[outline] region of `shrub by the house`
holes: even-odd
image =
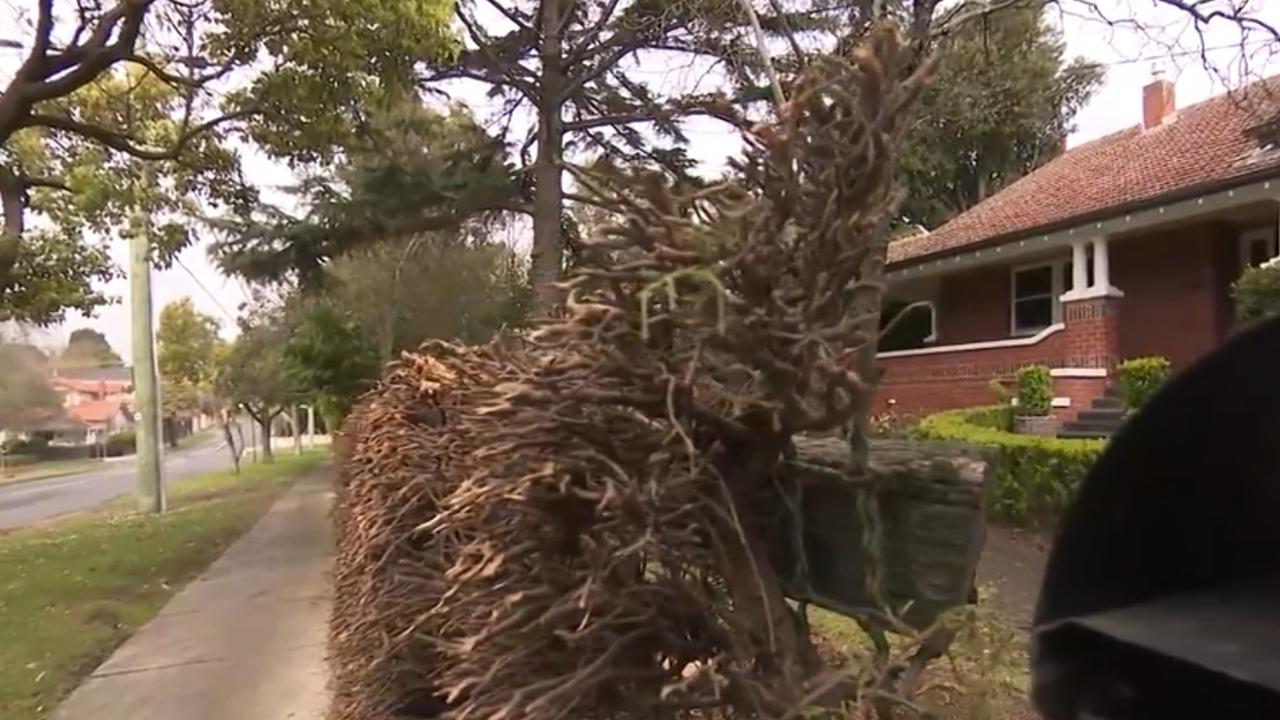
[[[922,439],[962,443],[988,449],[990,462],[987,477],[990,512],[997,519],[1022,526],[1054,524],[1067,508],[1088,471],[1105,446],[1105,441],[1066,439],[1017,434],[1006,431],[1009,408],[997,406],[947,411],[927,417],[917,427],[916,434]]]
[[[1239,320],[1246,322],[1257,320],[1280,312],[1280,263],[1272,263],[1267,265],[1246,268],[1232,288],[1232,295],[1235,302],[1236,315]]]
[[[1021,368],[1017,374],[1017,396],[1018,400],[1017,415],[1040,416],[1049,415],[1051,408],[1053,395],[1052,386],[1052,380],[1049,369],[1044,366],[1035,365]]]
[[[1170,370],[1170,362],[1163,357],[1154,356],[1130,359],[1119,364],[1116,369],[1117,382],[1126,406],[1132,409],[1138,409],[1145,405],[1168,377]]]
[[[107,438],[105,442],[105,447],[106,455],[110,457],[114,457],[136,453],[136,432],[131,429],[111,434]]]

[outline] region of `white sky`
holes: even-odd
[[[1084,7],[1065,0],[1059,22],[1064,29],[1068,57],[1079,56],[1108,65],[1104,84],[1076,119],[1076,130],[1068,141],[1071,146],[1135,124],[1141,121],[1141,87],[1150,81],[1154,67],[1175,81],[1178,106],[1188,105],[1224,91],[1224,77],[1229,87],[1238,87],[1243,77],[1256,78],[1280,73],[1280,48],[1258,42],[1249,45],[1248,68],[1241,66],[1237,32],[1231,25],[1212,26],[1204,38],[1211,62],[1219,71],[1209,73],[1194,50],[1200,46],[1183,15],[1143,0],[1103,0],[1099,4],[1112,17],[1138,17],[1149,30],[1141,34],[1127,27],[1112,28],[1087,15]],[[223,333],[231,335],[232,323],[222,309],[234,314],[245,297],[238,282],[222,276],[206,258],[207,240],[202,240],[182,253],[180,261],[191,273],[179,267],[155,273],[153,282],[155,313],[168,302],[189,296],[199,309],[223,320]],[[92,319],[73,315],[63,325],[38,334],[36,342],[48,346],[61,344],[73,329],[89,326],[103,332],[121,357],[129,358],[130,348],[127,299],[128,281],[121,279],[106,286],[107,293],[122,299],[117,304],[100,309]],[[711,120],[689,125],[693,157],[717,167],[739,148],[735,139]],[[246,175],[266,188],[284,186],[292,181],[288,169],[248,153],[245,158]],[[1247,0],[1252,15],[1280,27],[1280,0]],[[459,97],[473,101],[473,108],[482,115],[496,104],[477,92],[463,91]],[[122,244],[114,250],[117,261],[123,265],[127,248]],[[661,68],[643,71],[660,74]]]

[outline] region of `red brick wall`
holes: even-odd
[[[1088,409],[1094,399],[1101,396],[1105,390],[1107,378],[1054,378],[1053,385],[1055,397],[1066,397],[1071,399],[1070,407],[1064,408],[1055,408],[1052,415],[1060,421],[1067,421],[1075,419],[1077,413],[1084,409]]]
[[[1100,297],[1064,303],[1063,314],[1066,327],[1062,344],[1062,355],[1059,359],[1060,366],[1078,368],[1111,368],[1117,360],[1118,336],[1117,322],[1119,310],[1124,301],[1118,298]]]
[[[1066,332],[1058,332],[1036,345],[880,359],[879,364],[883,372],[875,404],[876,411],[883,412],[891,409],[901,416],[914,417],[946,409],[993,404],[996,399],[990,388],[990,380],[997,378],[1011,381],[1018,368],[1033,364],[1060,366]]]
[[[1227,288],[1234,271],[1225,265],[1232,263],[1222,245],[1232,246],[1230,236],[1216,225],[1207,223],[1162,231],[1139,237],[1113,240],[1111,244],[1111,272],[1113,284],[1126,293],[1119,307],[1119,351],[1121,358],[1159,355],[1168,358],[1175,368],[1182,368],[1217,345],[1222,336],[1225,318],[1229,316]]]
[[[944,276],[940,281],[938,309],[938,343],[950,345],[1010,338],[1010,324],[1011,271],[1008,266],[993,266]]]

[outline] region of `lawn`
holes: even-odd
[[[981,594],[987,600],[981,605],[958,608],[950,613],[950,623],[959,631],[946,657],[934,662],[926,672],[921,691],[914,701],[941,720],[1030,720],[1036,717],[1028,702],[1029,679],[1026,633],[1010,626],[991,609],[992,588],[984,587]],[[865,633],[850,618],[819,609],[809,608],[809,621],[819,639],[821,652],[829,661],[852,670],[870,663],[870,643]],[[891,637],[895,657],[903,657],[915,648],[909,638]],[[915,713],[904,713],[903,717],[916,717]]]
[[[6,466],[3,473],[0,477],[0,484],[29,481],[79,473],[88,471],[102,467],[102,461],[98,459],[89,459],[57,460],[33,463],[10,467]]]
[[[168,599],[210,564],[233,541],[251,527],[288,483],[325,460],[327,453],[314,452],[302,456],[280,455],[273,465],[247,465],[241,477],[221,472],[177,483],[170,491],[170,512],[160,516],[145,516],[128,512],[131,502],[116,503],[106,510],[0,536],[0,718],[7,720],[36,720],[43,717],[130,634],[158,612]]]

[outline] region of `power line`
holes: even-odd
[[[198,286],[214,303],[233,324],[237,321],[236,317],[226,309],[218,298],[212,293],[208,289],[203,283],[180,259],[175,257],[176,264],[184,270]]]

